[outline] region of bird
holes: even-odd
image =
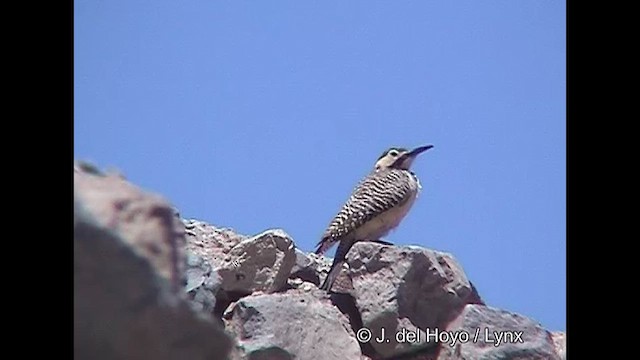
[[[341,269],[347,254],[354,243],[360,241],[369,241],[381,243],[387,245],[394,245],[381,239],[398,226],[413,205],[421,189],[421,185],[417,176],[410,169],[418,155],[432,148],[432,144],[410,150],[399,147],[392,147],[383,152],[378,158],[372,171],[358,183],[349,198],[327,227],[316,247],[315,253],[321,255],[330,249],[334,244],[339,243],[334,259],[328,274],[320,288],[329,292]]]

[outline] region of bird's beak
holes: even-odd
[[[434,146],[432,145],[427,145],[425,146],[418,147],[407,153],[408,157],[414,158],[418,155],[432,148]]]

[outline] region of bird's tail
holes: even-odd
[[[334,282],[340,273],[347,254],[354,242],[351,240],[343,239],[339,244],[337,249],[335,255],[332,265],[328,274],[320,288],[328,292],[331,288]]]
[[[332,239],[330,235],[324,235],[321,240],[317,243],[316,247],[315,254],[321,255],[325,253],[329,248],[333,246],[335,242]]]

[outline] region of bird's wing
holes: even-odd
[[[373,173],[362,180],[356,187],[351,196],[331,222],[317,245],[316,254],[322,254],[338,242],[349,235],[354,230],[358,228],[376,216],[406,201],[410,192],[410,187],[408,179],[409,174],[403,170],[390,169]]]

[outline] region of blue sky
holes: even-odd
[[[365,176],[380,153],[390,146],[436,145],[413,164],[423,186],[423,191],[402,225],[385,239],[400,245],[412,244],[453,253],[488,304],[532,317],[550,330],[566,330],[566,140],[565,1],[289,1],[267,2],[229,1],[75,1],[74,110],[74,157],[121,171],[131,182],[168,198],[186,218],[195,218],[249,235],[271,228],[283,228],[303,251],[311,251],[323,231],[361,177]]]

